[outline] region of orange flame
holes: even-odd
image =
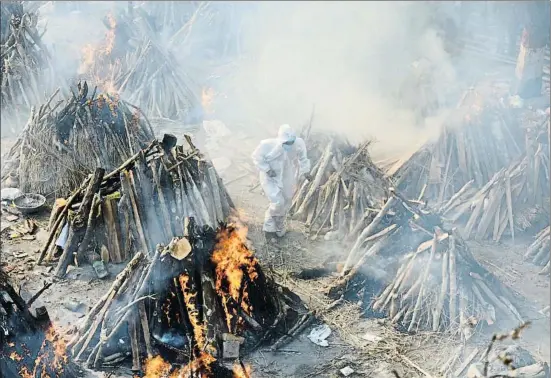
[[[180,368],[175,368],[169,363],[164,360],[161,356],[157,356],[146,359],[144,363],[144,378],[176,378],[192,376],[196,377],[205,378],[211,377],[211,364],[217,360],[213,356],[207,353],[202,353],[199,357],[187,365]]]
[[[115,45],[116,29],[117,24],[114,16],[110,12],[106,17],[109,28],[106,33],[105,40],[101,43],[96,45],[88,44],[81,50],[82,54],[81,63],[79,69],[79,74],[89,75],[91,80],[104,92],[115,94],[118,91],[115,85],[115,76],[120,69],[121,63],[119,59],[111,60],[111,54]]]
[[[231,314],[228,307],[228,299],[226,295],[229,294],[233,300],[240,304],[243,310],[249,315],[252,310],[248,298],[248,293],[243,282],[245,273],[251,281],[256,279],[258,276],[256,269],[258,262],[253,253],[245,247],[247,231],[247,227],[243,226],[231,231],[225,230],[220,232],[218,236],[218,241],[211,259],[216,266],[216,289],[221,297],[228,327],[231,333],[231,320],[235,314]],[[227,294],[224,286],[225,281],[227,284]],[[242,297],[239,296],[242,289]]]
[[[246,364],[243,366],[239,364],[234,364],[232,370],[233,374],[233,378],[250,378],[252,373],[252,369],[250,365]]]
[[[195,339],[200,350],[204,349],[206,340],[205,335],[206,327],[202,323],[199,317],[199,312],[195,304],[197,294],[191,292],[189,282],[189,276],[183,274],[179,276],[179,280],[182,290],[184,296],[184,300],[187,308],[189,318],[192,325]]]

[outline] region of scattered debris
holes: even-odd
[[[307,337],[311,341],[315,344],[323,347],[327,347],[329,345],[327,340],[326,339],[330,336],[332,332],[330,327],[325,324],[323,324],[314,328],[313,328]]]
[[[354,373],[355,371],[351,368],[349,366],[343,367],[345,368],[340,369],[340,373],[345,377],[347,377]]]

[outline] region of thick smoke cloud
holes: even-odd
[[[437,117],[417,126],[412,104],[401,104],[396,94],[415,70],[428,69],[433,76],[431,90],[443,99],[455,84],[455,71],[436,31],[427,27],[430,14],[424,3],[380,2],[263,2],[256,4],[254,11],[247,13],[242,25],[241,42],[247,59],[238,63],[237,72],[229,79],[221,79],[219,90],[228,94],[228,99],[215,108],[220,119],[235,120],[256,129],[259,125],[266,134],[274,134],[279,124],[288,122],[298,128],[308,119],[315,103],[315,128],[341,132],[351,139],[373,138],[380,142],[375,145],[375,151],[398,152],[415,148],[429,136],[434,135],[442,117]],[[419,97],[414,89],[410,87],[412,98]],[[418,60],[416,69],[411,65]]]

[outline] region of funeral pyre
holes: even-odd
[[[191,218],[185,218],[183,236],[174,238],[166,245],[158,245],[154,253],[147,255],[139,251],[116,279],[109,290],[87,314],[69,347],[75,360],[86,361],[86,365],[93,368],[113,366],[131,358],[133,371],[143,371],[146,377],[173,376],[222,377],[229,376],[249,376],[248,368],[238,361],[245,353],[291,331],[290,326],[301,322],[295,309],[302,308],[297,297],[265,276],[254,254],[246,246],[246,229],[232,225],[222,225],[216,230],[208,226],[201,227]]]
[[[59,100],[54,102],[59,90],[54,93],[47,102],[37,109],[33,108],[28,122],[22,134],[8,153],[8,162],[2,172],[2,182],[11,176],[18,177],[21,191],[46,195],[65,196],[80,185],[87,175],[99,167],[110,170],[114,169],[147,145],[154,138],[153,131],[141,110],[115,95],[97,94],[95,89],[91,91],[86,81],[78,84],[68,101]],[[62,109],[55,112],[62,105]]]
[[[37,293],[27,301],[23,299],[9,280],[7,274],[0,270],[0,375],[4,377],[13,377],[32,378],[49,377],[70,378],[79,376],[80,371],[66,352],[66,345],[50,320],[47,311],[44,307],[31,307],[34,302],[41,292]]]
[[[472,179],[475,187],[482,188],[499,170],[508,166],[522,155],[525,150],[521,142],[524,138],[522,129],[517,126],[515,118],[494,88],[481,87],[467,91],[443,127],[436,142],[430,142],[405,161],[398,161],[386,173],[393,177],[394,185],[408,198],[415,198],[439,205],[446,201]]]
[[[49,53],[41,41],[42,35],[37,28],[38,16],[37,12],[27,9],[28,5],[24,5],[21,1],[9,1],[0,3],[0,53],[1,57],[0,66],[0,79],[2,120],[7,121],[23,121],[27,118],[30,107],[44,100],[43,91],[51,91],[51,86],[55,81]]]
[[[440,207],[439,212],[450,221],[462,225],[462,233],[465,238],[473,237],[478,240],[490,238],[499,242],[506,233],[514,240],[516,231],[523,232],[530,232],[534,234],[544,226],[549,224],[550,214],[549,194],[551,190],[550,186],[549,121],[548,115],[543,123],[539,121],[534,127],[526,128],[525,135],[524,151],[521,156],[499,170],[481,187],[475,184],[475,179],[468,182]],[[548,261],[542,260],[543,266]]]
[[[162,141],[154,141],[146,148],[137,152],[119,167],[106,175],[104,168],[97,168],[68,199],[58,199],[50,217],[49,237],[41,252],[39,263],[60,254],[55,273],[58,277],[64,276],[68,267],[76,258],[77,262],[87,261],[101,268],[101,263],[126,261],[138,251],[148,251],[154,249],[156,245],[183,233],[184,226],[183,219],[188,216],[194,217],[197,225],[215,227],[226,220],[234,206],[212,164],[204,159],[188,137],[189,149],[177,144],[177,138],[166,133]]]
[[[103,21],[107,29],[105,40],[97,46],[89,45],[84,49],[79,75],[83,78],[97,82],[100,89],[111,94],[119,93],[133,103],[140,107],[151,118],[183,120],[200,104],[200,89],[183,70],[166,43],[160,40],[159,31],[160,27],[150,15],[141,7],[129,6],[127,11],[107,15]]]
[[[382,173],[371,160],[368,150],[370,143],[365,143],[357,147],[352,145],[339,136],[314,133],[307,138],[309,148],[308,155],[311,160],[316,162],[311,171],[312,181],[305,180],[301,183],[292,203],[291,213],[296,219],[304,221],[312,236],[316,238],[319,234],[326,235],[326,239],[334,238],[341,239],[347,236],[354,237],[368,223],[372,220],[381,206],[381,202],[388,194],[388,182]]]
[[[362,303],[368,315],[383,314],[406,331],[428,330],[459,333],[468,339],[477,325],[491,325],[505,320],[522,321],[522,317],[515,306],[516,295],[476,261],[467,245],[455,229],[449,230],[439,216],[421,208],[415,201],[409,201],[393,190],[392,195],[371,223],[361,232],[348,257],[340,278],[330,288],[329,293]]]

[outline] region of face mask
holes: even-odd
[[[292,145],[287,144],[283,144],[283,149],[286,151],[290,151],[292,149]]]

